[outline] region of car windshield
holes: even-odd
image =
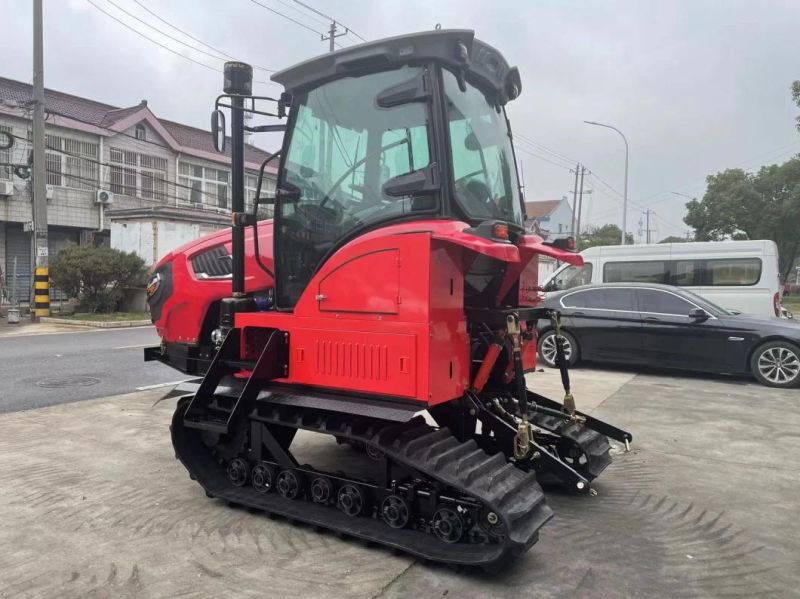
[[[513,151],[504,111],[498,112],[493,104],[489,102],[482,92],[468,84],[465,91],[460,90],[457,77],[445,69],[443,77],[448,113],[455,195],[458,204],[472,220],[500,219],[523,227],[524,223]]]
[[[546,292],[564,290],[591,283],[593,266],[587,262],[580,266],[569,265],[555,273],[548,282],[545,287]]]

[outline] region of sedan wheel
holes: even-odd
[[[784,388],[796,387],[800,382],[800,350],[791,344],[783,342],[768,342],[760,347],[755,351],[751,360],[751,368],[753,373],[760,382],[768,386]]]
[[[556,360],[557,355],[556,344],[556,336],[554,331],[548,331],[540,338],[539,345],[539,355],[543,362],[549,367],[556,368]],[[578,354],[577,343],[572,335],[563,331],[564,343],[564,355],[569,366],[573,366],[577,362]]]

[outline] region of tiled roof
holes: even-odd
[[[214,153],[213,142],[211,133],[197,128],[170,121],[158,119],[160,122],[181,146],[188,147],[198,150]],[[268,157],[270,154],[254,146],[247,144],[247,161],[260,163]],[[230,158],[230,151],[231,145],[229,137],[226,146],[225,155]]]
[[[128,107],[122,108],[53,90],[45,89],[45,105],[47,111],[103,128],[107,128],[140,110],[147,108],[147,103],[144,99],[138,104]],[[181,147],[207,152],[215,153],[210,132],[202,129],[165,120],[158,119]],[[4,106],[15,108],[28,106],[32,98],[32,85],[22,82],[0,77],[0,109]],[[260,163],[270,154],[254,146],[247,145],[246,158],[248,162]],[[230,158],[230,149],[225,153]]]
[[[532,219],[547,216],[552,213],[552,211],[564,200],[547,200],[545,201],[526,202],[525,205],[527,219]]]

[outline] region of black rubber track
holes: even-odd
[[[610,445],[607,437],[580,424],[568,421],[558,417],[544,414],[534,414],[531,419],[532,424],[537,427],[560,436],[564,439],[567,439],[579,447],[587,459],[586,463],[571,465],[576,471],[590,481],[598,477],[612,461],[610,454]]]
[[[332,507],[315,504],[309,501],[285,499],[276,493],[261,494],[250,487],[234,487],[227,479],[224,468],[201,439],[201,432],[184,426],[184,413],[189,400],[185,398],[178,403],[171,426],[173,444],[178,458],[210,496],[389,547],[423,559],[446,563],[494,569],[528,550],[538,539],[538,530],[553,516],[534,474],[524,472],[507,462],[502,454],[488,455],[471,441],[459,443],[446,428],[437,429],[426,424],[422,416],[400,423],[315,410],[305,411],[260,402],[252,416],[259,421],[324,433],[376,446],[395,462],[443,484],[482,503],[485,508],[496,513],[505,526],[506,535],[492,543],[446,543],[426,532],[410,529],[393,529],[381,521],[370,517],[349,517]]]

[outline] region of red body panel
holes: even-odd
[[[369,232],[345,244],[316,272],[292,312],[268,311],[236,314],[236,327],[278,328],[290,334],[289,374],[282,382],[406,398],[432,406],[462,396],[470,381],[470,345],[463,303],[465,274],[478,253],[509,263],[500,294],[504,297],[522,275],[520,305],[534,305],[539,299],[529,288],[538,271],[537,254],[547,254],[572,263],[581,263],[580,256],[545,246],[538,236],[524,236],[519,245],[481,238],[464,231],[468,224],[450,220],[429,220],[392,225]],[[173,292],[164,305],[157,329],[163,341],[196,344],[210,304],[230,294],[230,279],[200,279],[195,276],[190,262],[195,255],[221,245],[230,250],[230,231],[221,231],[175,250],[158,264],[172,260]],[[246,288],[248,292],[269,289],[274,283],[255,263],[252,231],[246,231]],[[258,228],[262,261],[272,268],[272,221],[263,221]],[[525,344],[524,361],[526,370],[535,368],[535,340]]]
[[[351,242],[334,254],[313,277],[291,314],[271,311],[236,314],[236,327],[243,328],[252,326],[278,328],[290,334],[289,374],[282,382],[385,395],[415,400],[433,405],[461,396],[469,381],[469,344],[463,310],[462,248],[438,241],[427,231],[392,233],[390,226],[379,236],[366,235]]]

